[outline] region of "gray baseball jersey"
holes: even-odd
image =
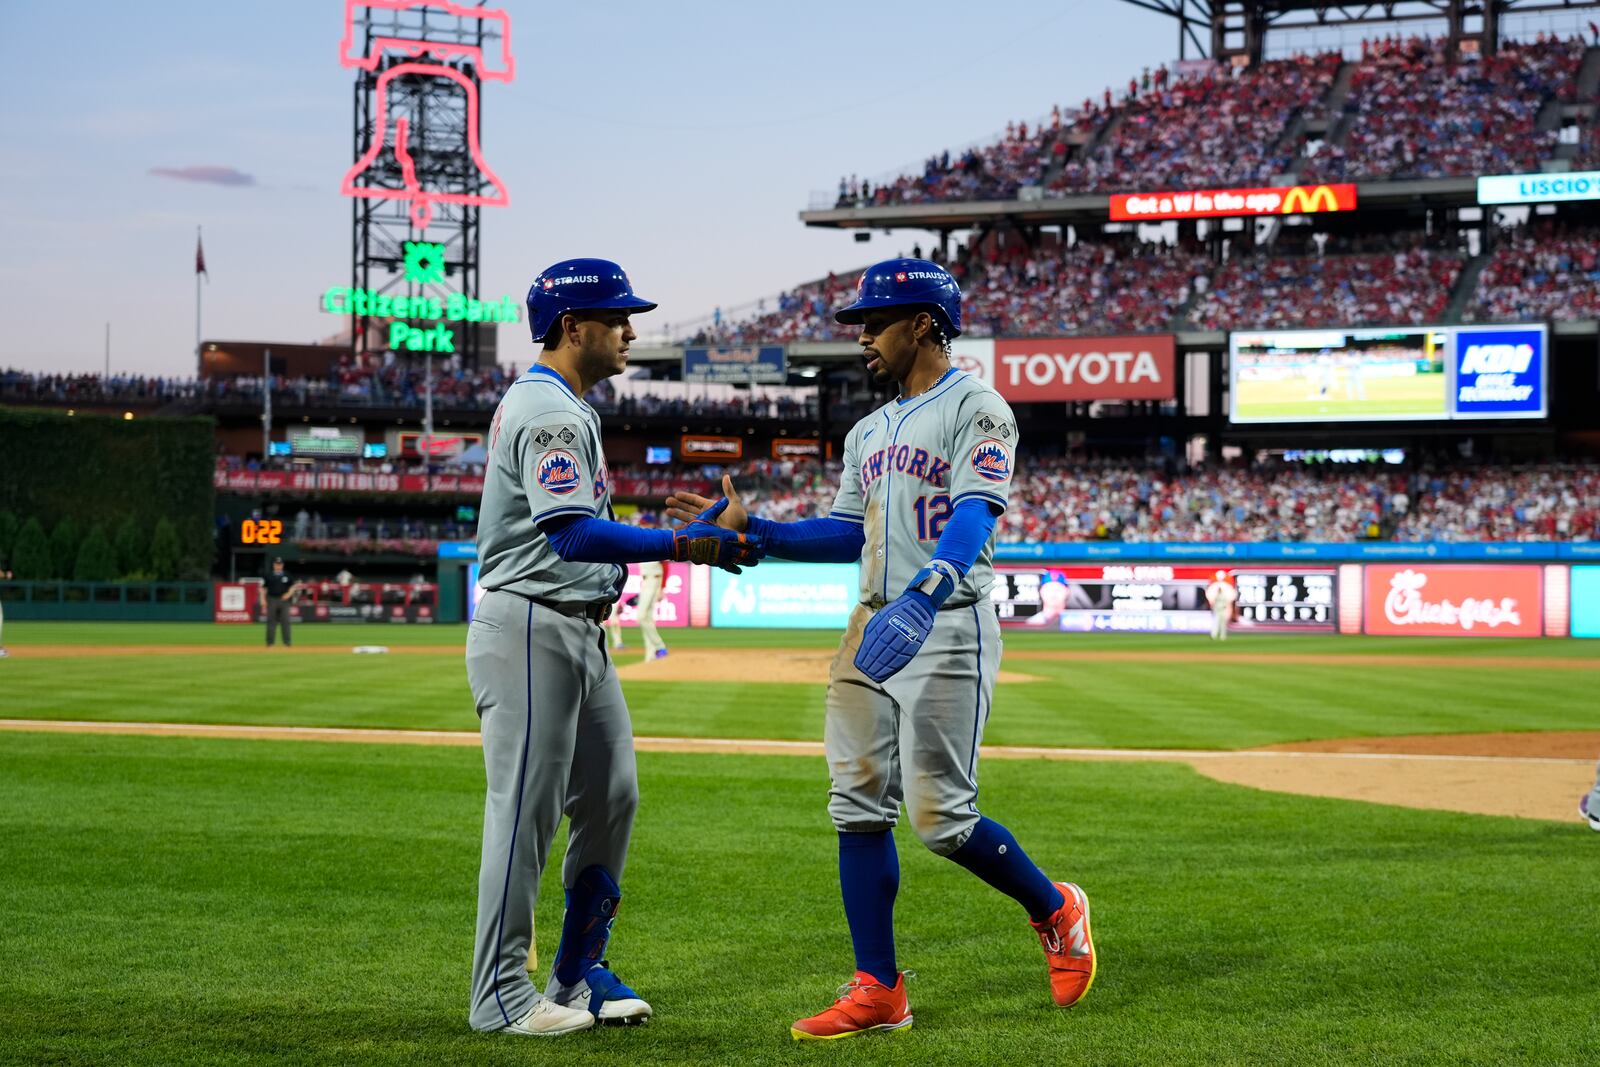
[[[552,370],[537,366],[510,386],[493,420],[479,531],[480,579],[486,590],[468,631],[466,654],[467,674],[480,722],[487,783],[469,1021],[474,1028],[496,1031],[518,1020],[555,987],[554,975],[543,994],[527,972],[540,878],[564,812],[571,820],[562,883],[569,888],[588,865],[604,866],[620,883],[637,803],[637,779],[628,709],[600,627],[593,618],[566,610],[576,603],[614,602],[627,569],[619,565],[563,562],[537,527],[538,520],[563,513],[613,518],[597,415]]]
[[[955,505],[969,498],[984,499],[1003,511],[1008,504],[1018,433],[1011,409],[995,391],[967,373],[952,369],[920,396],[891,402],[860,421],[845,438],[842,481],[830,515],[865,525],[861,575],[861,603],[880,604],[897,597],[930,559]],[[946,604],[948,609],[986,600],[993,582],[993,536]]]
[[[876,831],[895,825],[903,801],[916,834],[934,852],[946,856],[961,846],[977,822],[977,752],[990,710],[1001,651],[998,619],[987,597],[993,581],[993,536],[941,611],[920,651],[905,668],[880,686],[855,668],[854,659],[873,611],[899,595],[931,557],[955,504],[975,496],[1003,509],[1009,497],[1018,432],[1009,406],[990,388],[963,372],[952,370],[921,396],[894,401],[861,421],[846,438],[842,484],[830,514],[864,524],[861,594],[831,668],[826,704],[825,746],[830,768],[830,816],[840,831]]]
[[[609,476],[603,452],[599,417],[554,370],[539,366],[517,379],[508,389],[492,421],[478,536],[480,583],[486,590],[505,590],[528,597],[565,601],[614,600],[627,569],[617,564],[570,563],[560,559],[536,524],[549,517],[567,514],[615,519],[610,500]]]

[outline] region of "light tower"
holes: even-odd
[[[482,153],[482,80],[510,81],[514,74],[509,15],[504,11],[441,0],[346,0],[340,64],[355,71],[353,163],[343,179],[342,192],[352,199],[352,288],[359,291],[446,301],[451,292],[480,296],[480,208],[509,205],[508,192]],[[480,364],[481,329],[463,322],[451,332],[464,367]],[[373,341],[371,317],[351,310],[352,340],[357,357],[388,346]]]

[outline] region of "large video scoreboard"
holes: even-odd
[[[1293,632],[1335,632],[1337,621],[1337,578],[1333,568],[1195,565],[1121,564],[1025,567],[1008,565],[998,567],[993,595],[1003,625],[1075,632],[1208,633],[1213,618],[1204,591],[1221,569],[1238,590],[1233,628]]]

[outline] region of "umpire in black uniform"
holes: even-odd
[[[262,586],[261,601],[266,623],[266,644],[269,648],[274,645],[277,627],[281,624],[285,648],[292,646],[291,633],[291,603],[302,587],[285,572],[284,560],[280,557],[273,559],[271,571],[265,578]]]

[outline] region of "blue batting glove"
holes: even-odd
[[[862,642],[854,660],[855,667],[875,682],[882,683],[903,669],[918,652],[931,632],[936,612],[954,590],[958,573],[949,565],[937,560],[917,573],[904,593],[879,611],[865,626]]]
[[[862,641],[854,660],[856,668],[875,682],[882,683],[904,668],[920,649],[931,631],[936,609],[930,596],[919,591],[913,590],[903,594],[875,614],[865,627]]]

